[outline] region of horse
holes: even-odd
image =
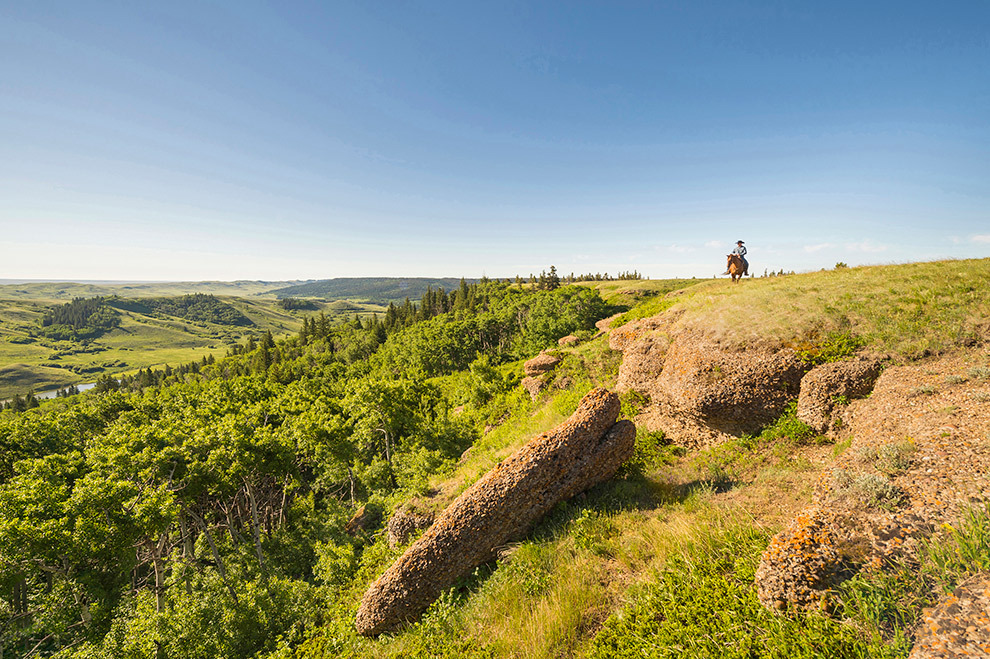
[[[736,254],[729,254],[727,257],[727,270],[731,277],[733,283],[737,283],[738,281],[743,275],[745,268],[740,256]]]

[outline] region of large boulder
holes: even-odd
[[[881,371],[881,361],[873,359],[861,359],[823,364],[812,369],[801,380],[797,411],[797,417],[820,433],[826,432],[831,426],[836,414],[848,400],[862,397],[870,393]]]
[[[524,370],[527,377],[536,377],[553,370],[562,360],[559,356],[541,352],[540,354],[524,363]]]
[[[798,396],[800,381],[807,367],[791,349],[774,349],[755,345],[737,349],[726,349],[705,337],[683,333],[675,338],[667,350],[664,366],[651,391],[645,392],[653,398],[667,400],[676,412],[685,414],[718,431],[734,435],[755,432],[778,418],[788,403]]]
[[[359,633],[371,636],[395,629],[407,622],[415,621],[440,594],[477,566],[494,558],[499,547],[520,538],[557,503],[613,476],[620,465],[632,455],[636,429],[630,421],[616,421],[621,407],[618,396],[603,389],[594,389],[583,398],[574,414],[557,428],[536,437],[514,454],[499,464],[453,502],[432,525],[364,594],[354,625]]]

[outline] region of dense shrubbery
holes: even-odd
[[[97,297],[88,299],[78,298],[69,303],[52,307],[43,316],[41,322],[43,335],[56,340],[73,340],[96,337],[118,326],[120,322],[120,315],[106,303],[104,298]]]
[[[449,469],[475,438],[486,413],[480,409],[510,384],[496,366],[534,353],[570,331],[590,328],[604,304],[591,290],[521,291],[504,283],[484,282],[442,299],[432,292],[428,307],[392,308],[385,318],[331,325],[324,317],[307,321],[300,336],[276,343],[270,332],[231,351],[227,358],[101,381],[96,394],[60,398],[33,411],[0,413],[0,641],[6,651],[51,653],[62,647],[61,657],[122,656],[253,656],[300,642],[304,630],[316,626],[314,603],[358,574],[369,538],[347,536],[342,530],[355,504],[383,502],[424,491],[432,475]],[[209,296],[187,296],[176,307],[153,307],[186,313],[215,308]],[[454,402],[469,401],[467,413],[452,414]],[[463,370],[447,384],[433,378]]]
[[[277,303],[282,309],[289,310],[316,310],[317,306],[313,301],[309,300],[294,298],[281,298]]]

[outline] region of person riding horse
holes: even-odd
[[[732,255],[738,255],[743,264],[743,276],[748,274],[749,263],[745,256],[747,254],[747,250],[742,240],[738,240],[735,247],[731,252]],[[728,270],[722,274],[729,274]]]

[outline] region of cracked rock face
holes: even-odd
[[[407,622],[415,621],[440,594],[477,566],[494,558],[498,548],[521,537],[557,503],[612,477],[620,465],[632,455],[636,430],[630,421],[615,422],[620,410],[619,396],[604,389],[594,389],[584,397],[573,415],[557,428],[536,437],[514,454],[499,464],[453,502],[432,525],[365,593],[354,624],[359,633],[370,636],[393,630]]]

